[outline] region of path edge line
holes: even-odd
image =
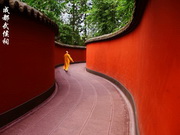
[[[134,124],[135,128],[135,135],[140,135],[138,122],[137,111],[134,99],[132,95],[124,85],[115,79],[105,74],[92,70],[88,68],[86,68],[86,71],[90,73],[104,78],[108,80],[118,87],[121,91],[122,92],[123,92],[127,99],[129,101],[133,111],[134,119],[135,123],[134,121],[135,126]]]

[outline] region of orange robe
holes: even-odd
[[[66,70],[67,71],[69,67],[70,63],[71,62],[69,61],[74,62],[70,55],[67,53],[64,55],[64,68],[63,66],[64,70]]]

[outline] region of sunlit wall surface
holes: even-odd
[[[180,134],[179,129],[179,125],[180,121],[179,117],[180,111],[179,107],[180,87],[179,83],[180,71],[180,50],[179,25],[180,19],[179,14],[180,10],[179,8],[180,2],[177,0],[173,1],[165,0],[149,0],[148,4],[141,22],[137,28],[129,34],[117,39],[92,43],[87,44],[87,68],[106,74],[116,79],[124,85],[130,92],[133,95],[137,109],[137,115],[140,132],[141,135],[176,135]]]

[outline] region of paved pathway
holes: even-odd
[[[38,107],[15,122],[10,126],[4,130],[0,134],[3,135],[133,135],[133,121],[131,109],[128,102],[126,100],[123,95],[119,93],[117,89],[113,84],[106,80],[102,78],[86,72],[85,68],[85,64],[72,64],[68,72],[67,73],[63,71],[62,67],[56,68],[55,72],[56,76],[57,86],[55,93],[46,101]]]

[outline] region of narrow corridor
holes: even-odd
[[[15,122],[5,129],[2,130],[0,134],[3,135],[134,135],[134,125],[132,111],[130,105],[127,100],[114,84],[98,76],[88,73],[85,68],[85,63],[81,64],[72,64],[67,74],[61,67],[55,69],[56,83],[56,89],[53,95],[42,104]]]

